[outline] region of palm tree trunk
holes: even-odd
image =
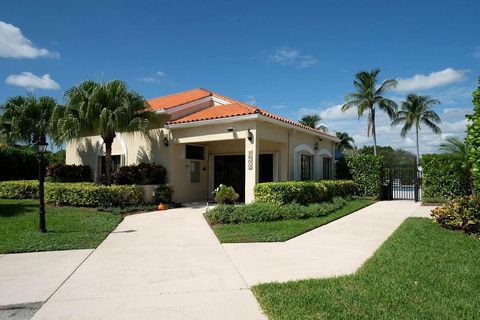
[[[416,165],[419,166],[420,164],[419,146],[419,125],[417,122],[416,127]]]
[[[372,132],[374,141],[374,154],[376,157],[377,153],[377,141],[376,134],[375,117],[375,110],[376,109],[372,108],[371,113],[371,119],[372,123],[371,124],[372,128]]]
[[[105,165],[106,185],[110,186],[112,181],[111,177],[112,171],[112,150],[113,138],[109,138],[105,139],[104,137],[105,148],[106,152],[105,153]]]

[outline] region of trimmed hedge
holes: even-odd
[[[336,196],[346,196],[353,195],[354,191],[355,191],[353,181],[345,180],[322,180],[320,181],[299,181],[277,182],[260,183],[255,186],[254,190],[255,200],[261,202],[280,204],[296,203],[305,205],[306,204],[317,203],[329,200]]]
[[[468,182],[465,170],[462,167],[461,163],[449,154],[427,154],[422,156],[422,198],[440,198],[447,199],[453,196],[460,196],[469,194]]]
[[[115,184],[122,185],[126,185],[137,184],[141,185],[166,184],[166,177],[167,171],[163,166],[158,164],[140,163],[140,164],[125,166],[119,168],[113,175],[113,179]]]
[[[477,89],[472,93],[473,99],[472,101],[474,105],[473,114],[467,116],[467,135],[466,139],[468,147],[469,160],[470,160],[472,166],[472,170],[473,186],[476,193],[480,193],[480,79],[479,77]]]
[[[381,198],[383,191],[383,179],[384,161],[382,156],[366,155],[356,155],[354,156],[347,156],[346,160],[356,188],[356,192],[359,196],[368,197]]]
[[[311,204],[307,206],[301,205],[297,203],[293,203],[282,205],[273,203],[255,202],[250,204],[237,206],[233,205],[227,205],[223,204],[217,206],[206,213],[206,218],[210,224],[234,224],[283,220],[298,219],[304,219],[314,217],[324,216],[331,212],[340,209],[346,205],[346,200],[340,197],[336,197],[330,202],[326,202],[318,204]]]
[[[92,183],[53,183],[45,182],[45,202],[55,205],[86,207],[122,207],[139,205],[144,203],[144,194],[143,187],[139,186],[99,186]],[[15,199],[33,199],[38,198],[38,181],[8,181],[6,182],[0,182],[0,198]]]
[[[52,166],[47,169],[47,175],[46,179],[50,181],[59,182],[88,182],[92,181],[92,176],[90,167],[87,165],[75,165],[57,164]]]

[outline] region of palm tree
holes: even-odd
[[[51,122],[52,115],[57,105],[57,103],[54,98],[47,96],[37,98],[32,94],[25,96],[15,96],[8,99],[5,104],[1,106],[2,112],[0,119],[0,128],[1,134],[4,138],[10,144],[20,141],[29,144],[43,136],[51,134]]]
[[[409,94],[404,102],[401,103],[401,108],[397,113],[394,120],[392,122],[392,127],[402,123],[404,124],[401,133],[402,137],[405,137],[414,126],[416,134],[416,157],[417,165],[420,165],[419,144],[419,132],[421,129],[421,124],[423,124],[430,128],[435,134],[441,134],[441,129],[436,125],[442,123],[440,118],[431,108],[435,105],[440,103],[440,101],[426,96],[422,96],[414,94]]]
[[[377,77],[381,69],[377,68],[369,72],[365,71],[362,71],[356,74],[353,84],[355,88],[355,92],[345,95],[345,104],[343,104],[341,110],[345,112],[353,107],[357,108],[359,118],[366,112],[368,112],[368,125],[367,134],[370,138],[372,134],[374,141],[374,155],[377,155],[377,144],[375,118],[376,105],[381,110],[387,113],[391,120],[394,118],[397,107],[397,104],[392,100],[388,99],[383,96],[387,91],[396,87],[397,83],[396,79],[389,79],[385,80],[377,87]]]
[[[300,123],[304,125],[315,129],[320,130],[324,132],[328,131],[328,129],[327,127],[323,125],[319,125],[319,123],[322,119],[319,115],[315,114],[310,114],[312,115],[307,115],[303,116],[299,122]]]
[[[473,186],[472,174],[471,170],[472,168],[469,156],[468,148],[466,143],[460,139],[456,137],[448,137],[445,142],[440,145],[440,151],[444,153],[450,154],[450,156],[458,161],[454,165],[460,164],[462,168],[466,171],[467,181],[470,193],[472,194],[474,193]]]
[[[54,139],[57,143],[74,139],[89,135],[100,135],[105,145],[105,162],[106,184],[111,185],[112,163],[112,145],[117,132],[132,132],[136,131],[147,134],[150,127],[150,122],[152,114],[144,98],[139,94],[129,90],[124,82],[116,80],[104,83],[98,83],[88,80],[67,90],[65,94],[66,100],[66,107],[56,108],[53,121],[57,130]]]
[[[336,136],[340,139],[340,142],[338,144],[338,149],[343,151],[344,150],[350,150],[354,148],[354,139],[346,132],[336,132]]]

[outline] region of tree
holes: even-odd
[[[465,170],[470,193],[473,194],[473,185],[471,168],[471,164],[470,160],[467,146],[464,141],[456,137],[448,137],[445,142],[440,145],[440,151],[444,153],[448,154],[456,161],[452,165],[456,166],[459,164]]]
[[[467,142],[469,150],[469,159],[472,166],[472,174],[474,189],[478,193],[480,189],[480,78],[479,80],[477,89],[473,93],[473,103],[474,105],[473,114],[467,116],[468,121],[467,124]]]
[[[380,69],[378,68],[369,72],[365,71],[362,71],[356,74],[353,84],[355,88],[355,92],[347,94],[345,97],[345,104],[343,104],[341,109],[343,113],[355,106],[357,109],[359,119],[366,112],[368,112],[368,126],[367,133],[368,137],[373,136],[374,144],[374,155],[377,155],[377,143],[375,117],[376,115],[376,105],[382,111],[386,112],[391,120],[395,115],[397,104],[392,100],[388,99],[383,96],[387,91],[396,87],[397,83],[396,79],[389,79],[385,80],[377,87],[377,79]]]
[[[147,103],[141,95],[128,89],[124,82],[116,80],[104,83],[98,83],[88,80],[67,90],[65,94],[67,106],[55,108],[54,120],[56,131],[53,139],[58,143],[90,135],[100,135],[105,145],[105,160],[106,184],[110,186],[112,179],[112,145],[117,132],[139,132],[147,134],[150,127],[150,121],[153,114],[149,109]]]
[[[320,130],[324,132],[328,131],[328,129],[326,126],[322,125],[319,124],[319,123],[322,119],[319,115],[315,114],[310,114],[312,115],[307,115],[303,116],[299,122],[300,123],[304,125],[315,129]]]
[[[422,96],[414,94],[409,94],[404,102],[401,103],[401,108],[397,113],[394,120],[392,122],[392,126],[395,126],[399,124],[403,124],[403,128],[401,130],[401,136],[405,137],[414,126],[416,134],[416,161],[417,165],[420,164],[419,141],[419,132],[421,129],[421,125],[423,124],[430,128],[435,134],[441,134],[441,129],[436,125],[441,123],[441,119],[431,108],[435,105],[441,102],[426,96]]]
[[[377,155],[382,156],[387,167],[391,167],[397,165],[415,165],[416,157],[414,154],[407,150],[401,149],[394,149],[390,146],[377,146]],[[364,146],[359,149],[359,153],[365,155],[373,155],[374,151],[372,146]]]
[[[340,142],[338,144],[338,149],[342,151],[346,150],[350,150],[354,148],[354,139],[346,132],[336,132],[336,136],[340,139]]]
[[[32,94],[25,96],[16,96],[9,98],[1,108],[2,112],[0,119],[0,127],[2,132],[2,136],[8,141],[8,144],[13,144],[18,141],[27,143],[28,144],[42,136],[50,135],[52,131],[51,121],[52,115],[57,105],[56,99],[48,96],[44,96],[37,98]]]

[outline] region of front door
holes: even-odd
[[[245,197],[244,187],[245,185],[245,155],[226,155],[224,156],[214,156],[214,188],[216,188],[221,184],[228,186],[232,186],[239,195],[240,196],[238,201],[244,201]]]

